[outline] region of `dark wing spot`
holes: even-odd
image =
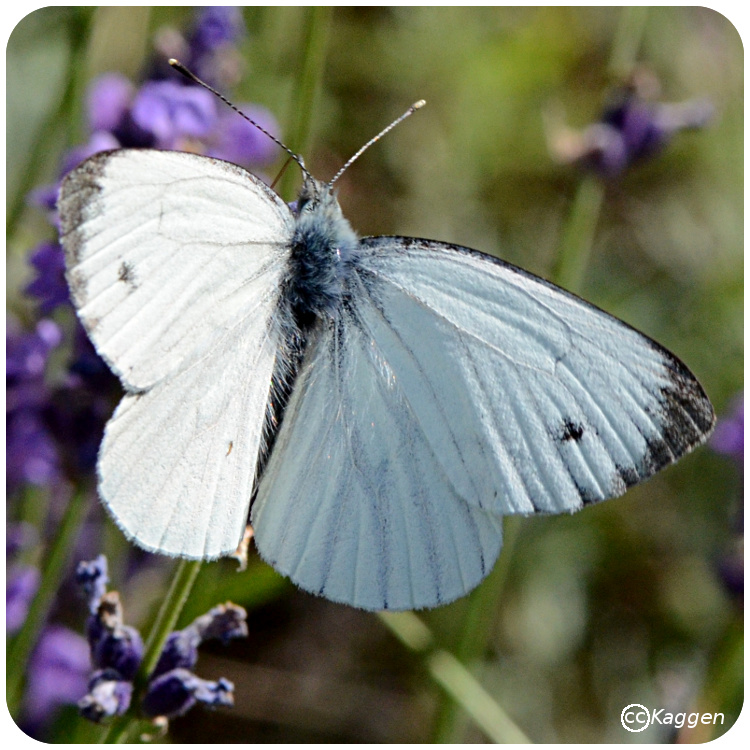
[[[572,440],[576,442],[580,441],[584,433],[584,429],[583,425],[567,418],[564,421],[558,434],[558,439],[563,442],[566,442]]]
[[[123,261],[118,270],[118,279],[128,285],[132,291],[138,287],[134,268],[132,264],[125,261]]]

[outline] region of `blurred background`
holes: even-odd
[[[105,553],[129,623],[146,633],[176,563],[134,549],[105,518],[92,488],[93,455],[119,391],[82,341],[63,290],[53,208],[56,183],[82,156],[112,145],[156,145],[218,153],[217,131],[157,133],[135,109],[149,82],[169,80],[164,57],[186,55],[234,102],[254,104],[318,179],[329,179],[352,153],[420,97],[429,104],[368,151],[337,184],[344,212],[359,234],[405,234],[459,243],[500,257],[561,284],[656,339],[685,361],[703,384],[721,420],[713,441],[625,496],[571,516],[524,519],[514,525],[497,569],[476,593],[445,608],[382,618],[301,593],[251,554],[246,572],[229,560],[204,565],[179,622],[182,627],[217,603],[230,600],[247,608],[248,638],[202,648],[196,673],[206,679],[229,678],[234,684],[235,708],[210,711],[201,707],[171,721],[164,742],[343,742],[498,741],[519,730],[534,742],[704,742],[729,730],[742,707],[743,205],[743,51],[738,33],[725,17],[707,8],[243,8],[209,20],[195,8],[41,8],[20,21],[7,47],[8,387],[8,626],[11,637],[26,639],[24,677],[15,684],[15,717],[25,732],[50,742],[91,742],[102,734],[71,705],[87,690],[86,604],[70,578],[75,562]],[[653,726],[637,734],[624,731],[619,714],[631,702],[675,712],[723,712],[724,725]],[[242,155],[249,167],[273,180],[285,157],[254,142]],[[76,498],[85,498],[66,547],[60,547],[59,532]],[[51,597],[44,584],[56,549],[60,596]],[[290,167],[279,189],[292,201],[300,170]]]

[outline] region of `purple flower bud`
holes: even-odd
[[[617,168],[622,169],[629,163],[655,153],[666,141],[669,134],[658,126],[655,116],[656,106],[647,104],[634,96],[629,96],[618,105],[605,111],[601,118],[601,124],[609,126],[616,137],[617,143],[614,147],[622,152],[617,159]],[[603,152],[602,156],[605,160],[608,156]]]
[[[214,96],[206,90],[192,86],[184,86],[172,81],[157,81],[145,83],[138,93],[133,104],[132,115],[134,122],[143,129],[152,133],[156,139],[156,145],[161,148],[175,148],[183,138],[201,138],[209,135],[216,124],[217,114]]]
[[[145,714],[152,717],[163,716],[170,718],[184,714],[199,701],[211,706],[233,706],[233,684],[222,678],[217,682],[205,681],[185,669],[177,668],[162,675],[150,683],[142,705]]]
[[[97,669],[115,669],[123,679],[132,680],[143,657],[143,644],[140,635],[136,629],[123,623],[123,615],[118,593],[111,590],[102,596],[96,613],[90,617],[87,623],[87,636],[90,644],[92,661]]]
[[[87,599],[91,614],[96,614],[101,600],[106,592],[106,588],[109,581],[107,559],[102,553],[95,560],[89,561],[80,561],[76,569],[76,583],[82,587]]]
[[[245,609],[232,603],[228,603],[214,607],[206,614],[197,618],[189,627],[198,633],[201,641],[212,640],[219,640],[225,644],[231,639],[248,636],[248,630],[246,620],[247,615]]]
[[[201,10],[194,28],[189,40],[194,55],[215,51],[224,45],[234,43],[244,34],[245,28],[240,8],[233,6],[211,6]]]
[[[29,256],[29,261],[37,273],[37,277],[26,287],[25,292],[31,296],[36,297],[40,303],[39,307],[41,312],[46,315],[59,306],[69,302],[69,291],[65,276],[65,267],[64,254],[59,244],[51,242],[44,242]]]
[[[200,640],[196,632],[189,629],[185,630],[174,632],[170,634],[163,648],[156,666],[152,674],[152,679],[178,668],[192,669],[198,661],[198,647]]]
[[[121,715],[129,708],[132,697],[133,686],[131,682],[121,679],[117,672],[113,670],[101,670],[93,673],[88,686],[88,693],[77,702],[81,715],[90,721],[99,722],[103,719]]]
[[[741,467],[744,459],[744,393],[740,394],[734,398],[727,415],[719,419],[709,443],[714,450],[735,459]]]
[[[108,73],[100,76],[90,85],[87,99],[89,128],[92,132],[103,131],[115,132],[122,121],[129,107],[135,92],[133,84],[124,76],[118,73]]]
[[[260,167],[272,163],[279,155],[279,147],[267,136],[231,110],[221,110],[216,132],[207,151],[208,155],[242,165],[250,165]],[[258,105],[245,104],[237,106],[240,110],[274,136],[278,137],[280,131],[277,121],[270,111]]]
[[[192,669],[198,661],[198,645],[207,640],[216,639],[226,644],[230,639],[247,636],[246,612],[243,608],[230,603],[212,608],[208,613],[197,618],[187,627],[181,631],[171,633],[163,649],[156,667],[152,675],[152,679],[177,668]]]
[[[41,576],[39,572],[35,567],[28,565],[19,565],[8,570],[6,584],[6,634],[11,635],[17,631],[25,621],[30,603],[38,589]]]

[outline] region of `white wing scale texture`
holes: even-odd
[[[81,319],[95,345],[129,391],[108,424],[98,459],[102,500],[126,535],[147,549],[193,558],[214,558],[234,551],[246,524],[277,344],[272,323],[294,223],[288,207],[261,181],[234,165],[185,153],[149,151],[116,151],[98,154],[69,175],[61,193],[60,211],[70,287]]]
[[[183,152],[122,150],[98,154],[85,162],[67,178],[60,207],[69,284],[79,316],[100,353],[130,390],[144,390],[177,369],[188,354],[240,316],[257,294],[253,286],[271,290],[282,272],[294,223],[289,209],[267,185],[235,165]]]

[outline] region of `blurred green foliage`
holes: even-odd
[[[738,33],[722,15],[705,8],[664,7],[638,11],[614,8],[439,8],[335,8],[305,161],[318,178],[330,178],[347,157],[416,99],[425,98],[429,105],[368,152],[339,182],[340,200],[351,223],[361,234],[408,234],[459,243],[498,255],[543,276],[550,274],[582,175],[572,167],[555,163],[545,145],[544,112],[562,108],[571,127],[582,128],[597,117],[607,92],[630,61],[646,66],[659,77],[665,102],[709,96],[717,112],[708,129],[679,135],[662,154],[606,185],[587,267],[577,293],[650,335],[679,355],[699,377],[719,413],[743,384],[743,51]],[[488,636],[479,640],[469,666],[494,698],[534,742],[658,742],[676,739],[657,727],[628,735],[620,725],[620,710],[631,702],[677,710],[724,711],[725,724],[680,731],[680,741],[705,741],[730,727],[742,706],[742,605],[724,588],[717,569],[735,540],[742,481],[731,463],[703,448],[625,496],[570,517],[527,519],[521,526],[497,609],[484,612]],[[371,615],[303,595],[253,558],[244,574],[225,561],[204,566],[183,621],[227,597],[249,608],[248,643],[207,651],[200,667],[204,677],[227,676],[237,684],[233,711],[195,712],[172,725],[175,742],[422,741],[431,739],[447,706],[419,654],[410,653]],[[32,308],[19,292],[29,277],[25,253],[48,232],[36,212],[22,207],[27,189],[54,179],[63,150],[85,139],[83,111],[86,84],[98,73],[118,69],[136,78],[151,52],[150,39],[159,28],[184,25],[192,17],[190,8],[54,8],[37,10],[18,24],[8,44],[8,290],[13,314],[29,319]],[[252,7],[244,10],[249,34],[243,46],[244,76],[232,98],[266,104],[283,124],[291,122],[309,9]],[[164,569],[153,568],[123,583],[122,596],[133,624],[144,624],[164,588]],[[458,650],[472,597],[422,615],[438,647]],[[458,711],[441,737],[480,742],[484,735]],[[73,713],[65,712],[55,730],[59,742],[77,737]],[[125,560],[123,542],[107,531],[110,557]]]

